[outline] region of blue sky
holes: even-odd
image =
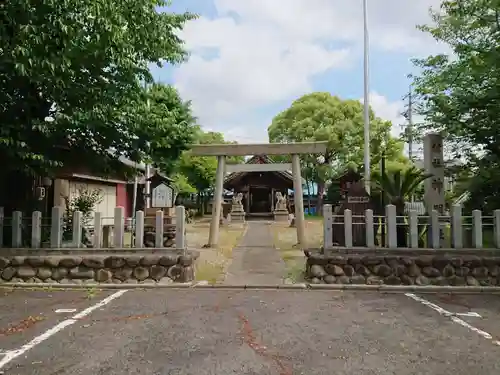
[[[175,0],[167,11],[182,12],[187,10],[199,14],[200,18],[189,23],[181,35],[191,55],[187,63],[175,67],[153,68],[155,80],[174,84],[185,99],[192,100],[194,110],[201,125],[207,129],[224,132],[226,138],[246,142],[267,142],[266,129],[273,117],[301,95],[316,91],[328,91],[343,98],[361,99],[363,95],[362,0]],[[406,75],[415,71],[410,59],[444,51],[444,47],[438,45],[428,36],[415,29],[416,25],[429,22],[428,7],[438,5],[439,0],[369,0],[370,54],[370,104],[378,116],[393,121],[393,134],[399,133],[399,125],[405,121],[398,115],[403,109],[402,97],[408,92],[409,80]]]

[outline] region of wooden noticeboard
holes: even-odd
[[[362,181],[358,181],[350,184],[350,185],[346,193],[346,197],[341,201],[339,210],[336,218],[335,216],[332,230],[333,242],[335,246],[345,246],[344,214],[344,210],[349,209],[352,213],[352,224],[353,246],[358,247],[366,247],[366,241],[365,210],[374,208],[370,198],[365,189]],[[375,234],[378,228],[378,225],[374,226]]]
[[[170,186],[164,183],[161,183],[152,189],[151,198],[151,204],[153,208],[169,208],[173,207],[174,203],[174,189]]]

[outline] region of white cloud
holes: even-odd
[[[371,92],[369,97],[370,105],[376,116],[381,118],[392,122],[392,129],[391,134],[395,137],[400,136],[402,130],[401,125],[406,124],[406,120],[401,114],[405,109],[405,103],[402,101],[397,101],[391,102],[384,96],[376,92]],[[359,101],[364,102],[364,100],[362,99]]]
[[[348,69],[354,59],[360,59],[362,36],[362,0],[213,0],[219,17],[212,19],[203,17],[188,24],[182,35],[192,55],[189,61],[177,68],[174,74],[174,82],[184,97],[193,101],[193,107],[203,126],[225,132],[229,137],[248,142],[267,139],[266,129],[270,118],[259,118],[255,113],[264,106],[292,99],[314,90],[310,78],[333,69]],[[371,48],[427,55],[442,48],[416,29],[415,25],[428,22],[428,6],[439,4],[439,0],[370,0],[369,5],[369,15]],[[398,123],[399,102],[390,103],[381,95],[373,93],[371,103],[378,115]]]

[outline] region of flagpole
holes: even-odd
[[[370,174],[370,133],[369,102],[369,41],[367,0],[363,0],[363,13],[364,35],[364,174],[365,190],[370,194],[371,187]]]

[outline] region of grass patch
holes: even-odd
[[[292,250],[293,251],[280,251],[281,256],[285,264],[285,270],[284,279],[295,283],[304,282],[305,256],[301,252]]]
[[[323,217],[318,215],[305,215],[305,219],[308,220],[318,220],[322,221]]]
[[[284,278],[292,282],[293,283],[299,283],[304,281],[305,280],[304,269],[305,271],[305,266],[304,262],[294,261],[286,263],[286,269],[285,276]]]
[[[187,239],[188,247],[196,248],[200,252],[200,256],[196,262],[195,267],[195,277],[197,281],[206,281],[212,284],[223,281],[227,268],[231,261],[233,254],[233,249],[240,241],[245,231],[246,225],[240,225],[236,224],[220,227],[218,243],[217,248],[204,248],[203,246],[208,242],[210,226],[210,222],[203,220],[188,225],[187,230]]]
[[[217,247],[217,251],[221,253],[225,258],[232,258],[232,251],[237,245],[240,241],[245,231],[246,225],[244,226],[231,228],[231,227],[224,228],[224,230],[220,232],[219,237],[219,243]]]
[[[297,229],[278,223],[274,223],[271,228],[274,240],[274,246],[283,251],[296,250],[300,250],[297,246]],[[320,248],[323,244],[323,221],[321,217],[315,216],[313,217],[318,219],[309,220],[309,217],[306,217],[305,223],[306,243],[306,247]]]
[[[225,264],[222,262],[210,262],[204,261],[206,262],[197,262],[195,269],[196,269],[195,276],[196,281],[206,281],[210,284],[215,284],[222,279],[224,272],[225,268]]]
[[[86,289],[86,298],[88,299],[92,299],[96,297],[98,295],[99,291],[96,287],[90,287]]]

